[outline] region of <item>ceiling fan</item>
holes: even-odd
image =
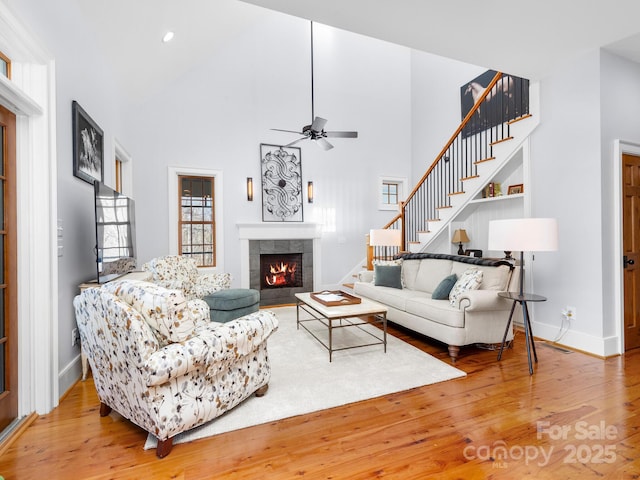
[[[301,131],[278,129],[271,130],[298,134],[303,136],[285,146],[287,147],[292,146],[304,140],[308,139],[317,143],[322,149],[327,150],[333,148],[333,144],[326,140],[327,137],[340,138],[357,138],[358,134],[356,131],[324,131],[327,120],[323,118],[315,116],[314,105],[314,87],[313,36],[313,22],[311,22],[311,113],[312,123],[302,127]]]

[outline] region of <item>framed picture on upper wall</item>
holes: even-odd
[[[504,73],[487,94],[484,101],[476,111],[462,130],[463,138],[479,133],[508,121],[527,115],[529,111],[529,80]],[[460,86],[461,106],[461,118],[463,121],[482,96],[497,73],[493,70],[489,70]]]
[[[103,181],[103,173],[104,169],[103,160],[103,131],[75,100],[72,104],[73,153],[73,175],[93,185],[96,180]]]
[[[296,147],[289,147],[265,144],[260,144],[261,158],[262,199],[263,207],[263,222],[303,222],[303,199],[301,165],[301,149]]]

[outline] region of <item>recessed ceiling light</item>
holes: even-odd
[[[162,39],[162,43],[166,43],[172,40],[174,36],[174,32],[173,31],[170,31],[166,32]]]

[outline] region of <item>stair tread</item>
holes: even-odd
[[[490,146],[492,146],[508,141],[513,139],[514,137],[512,136],[510,136],[490,143]]]
[[[440,206],[435,208],[438,209],[445,209],[452,208],[452,206],[450,205],[447,206],[446,204],[445,206]]]
[[[526,114],[511,120],[506,123],[509,125],[510,125],[518,122],[525,119],[532,117],[532,114]]]
[[[431,218],[433,219],[428,219],[425,221],[430,222],[437,222],[442,220],[439,218]]]
[[[354,285],[353,283],[343,283],[342,285],[345,287],[352,289],[353,289]]]
[[[473,175],[471,176],[460,178],[461,183],[462,182],[470,180],[477,178],[481,178],[480,177],[479,175]]]
[[[451,196],[460,195],[465,193],[465,191],[458,191],[456,192],[452,192],[447,195]]]
[[[495,157],[491,156],[493,157],[488,157],[474,162],[475,165],[485,162],[493,160],[495,160]]]

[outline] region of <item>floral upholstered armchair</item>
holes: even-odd
[[[83,351],[89,360],[101,405],[100,416],[108,415],[112,409],[158,438],[156,454],[161,458],[170,453],[174,436],[216,418],[253,394],[261,397],[266,392],[271,373],[267,352],[267,339],[277,328],[277,319],[271,311],[259,311],[224,324],[209,322],[209,308],[203,300],[186,300],[180,291],[166,289],[152,283],[124,280],[85,290],[73,300]]]
[[[222,289],[230,288],[231,282],[231,275],[228,273],[222,273],[200,274],[194,259],[188,257],[175,255],[169,255],[155,258],[143,265],[142,270],[152,272],[152,281],[157,284],[166,288],[173,289],[180,289],[188,299],[201,298]]]

